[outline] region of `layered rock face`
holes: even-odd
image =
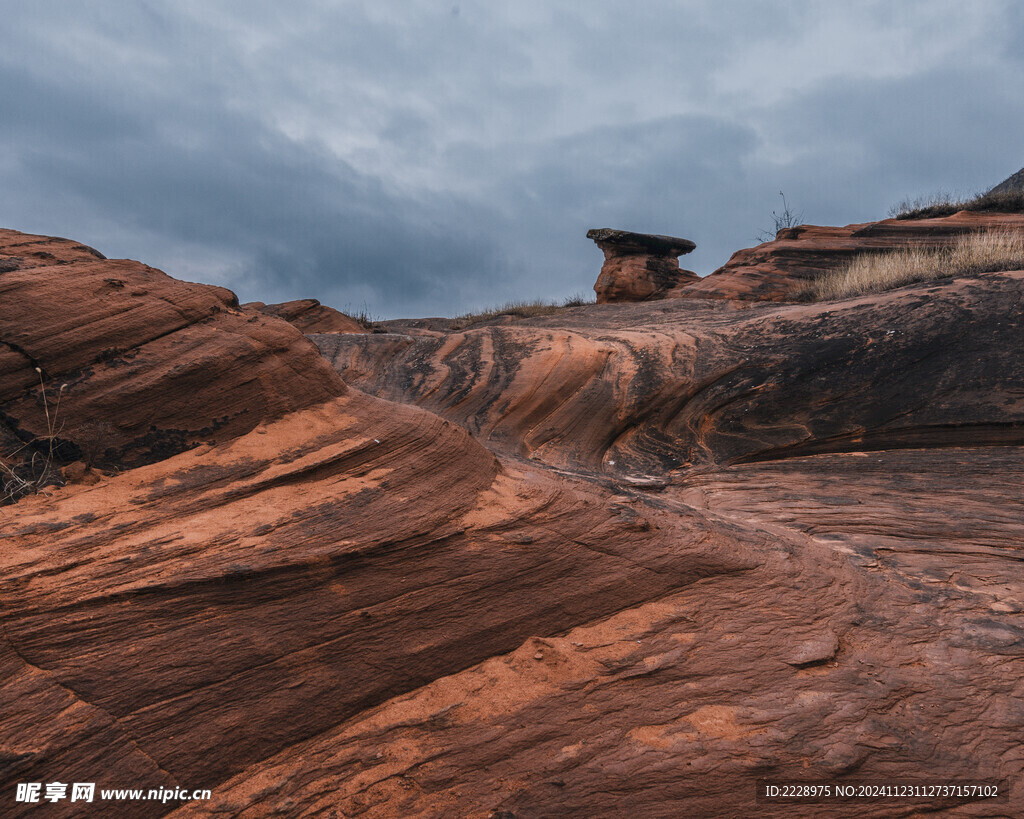
[[[298,804],[337,804],[357,815],[445,815],[450,812],[504,810],[516,816],[647,813],[654,815],[792,815],[793,806],[753,805],[754,782],[759,776],[844,781],[930,775],[1016,777],[1023,764],[1012,750],[1024,664],[1024,585],[1016,568],[1024,532],[1019,482],[1024,473],[1024,371],[1015,353],[1024,327],[1024,271],[929,283],[842,302],[735,309],[720,301],[670,301],[586,311],[453,334],[407,326],[391,336],[314,339],[354,385],[393,400],[410,401],[463,425],[490,448],[576,475],[601,476],[647,509],[700,510],[746,554],[753,547],[758,568],[708,582],[559,635],[538,635],[515,652],[407,696],[241,775],[230,784],[232,797],[242,798],[254,780]],[[900,804],[827,805],[828,815],[899,816]],[[311,757],[327,772],[301,787],[291,784],[296,766]],[[363,755],[373,741],[394,749],[368,765]],[[337,780],[353,788],[340,801],[329,793]],[[978,815],[1002,815],[1002,805],[973,806]],[[987,749],[968,761],[949,748]]]
[[[252,302],[242,305],[242,309],[277,317],[289,322],[304,333],[329,333],[333,332],[360,333],[366,331],[355,319],[332,308],[322,305],[317,299],[305,299],[267,305],[261,302]]]
[[[594,288],[599,304],[618,302],[642,301],[664,297],[664,293],[676,286],[698,281],[699,277],[691,271],[679,269],[678,256],[692,251],[697,246],[689,240],[660,235],[642,234],[610,229],[591,229],[587,234],[604,253],[605,260]]]
[[[383,334],[312,334],[324,359],[286,322],[242,314],[243,328],[271,328],[293,340],[234,365],[282,373],[275,384],[318,392],[252,426],[221,427],[205,444],[99,480],[23,498],[0,521],[0,707],[0,794],[14,817],[36,810],[9,800],[18,782],[95,781],[99,787],[210,788],[213,798],[183,804],[140,800],[120,815],[425,817],[910,815],[946,810],[952,815],[1005,816],[1023,799],[1024,585],[1019,569],[1024,532],[1024,368],[1018,355],[1024,320],[1024,271],[1005,271],[831,303],[733,306],[723,299],[682,299],[576,308],[554,315],[455,332],[438,322],[389,322]],[[798,804],[755,800],[757,781],[1004,781],[1008,801],[917,799]],[[173,403],[171,372],[157,368],[148,386]],[[210,333],[235,311],[228,298],[203,326]],[[55,815],[77,815],[67,802],[47,809]]]
[[[7,453],[22,446],[18,458],[28,458],[48,447],[52,424],[59,460],[85,460],[108,469],[151,462],[199,443],[227,440],[254,428],[261,422],[344,393],[345,386],[300,333],[286,322],[242,312],[230,290],[182,282],[136,261],[106,259],[97,251],[72,241],[0,230],[0,416]],[[60,397],[59,417],[51,422],[46,418]]]
[[[806,283],[823,272],[836,269],[862,253],[883,252],[903,247],[938,247],[950,245],[963,233],[990,230],[1024,230],[1024,215],[968,212],[964,211],[947,217],[909,220],[891,219],[842,227],[823,227],[808,225],[782,230],[774,241],[734,253],[727,264],[695,283],[682,285],[665,294],[666,298],[720,299],[748,301],[790,301]]]
[[[1024,367],[1013,354],[1024,331],[1020,294],[1024,273],[1017,271],[919,286],[837,303],[752,307],[741,312],[719,301],[622,305],[614,310],[576,311],[568,327],[555,316],[449,334],[408,328],[404,334],[342,337],[311,336],[350,384],[391,400],[412,402],[463,425],[491,447],[566,468],[579,466],[622,475],[674,476],[740,462],[865,448],[1020,443],[1024,426]]]

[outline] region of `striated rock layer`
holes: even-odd
[[[903,247],[936,247],[950,244],[963,233],[990,230],[1024,230],[1024,214],[979,213],[963,211],[946,217],[911,220],[890,219],[872,223],[855,224],[844,227],[823,227],[807,225],[780,230],[776,240],[735,252],[726,264],[698,282],[679,286],[667,292],[664,298],[725,299],[764,301],[791,301],[803,286],[822,272],[839,268],[859,254],[885,251]]]
[[[756,307],[739,312],[720,302],[598,307],[575,311],[567,327],[555,316],[449,334],[411,329],[405,334],[312,337],[349,383],[389,399],[415,403],[463,425],[491,447],[565,468],[581,467],[616,475],[678,476],[733,463],[851,450],[972,445],[1018,445],[1024,438],[1024,366],[1018,353],[1024,333],[1024,272],[1016,271],[916,286],[844,302]]]
[[[1024,582],[1019,569],[1024,543],[1024,367],[1020,359],[1024,271],[1004,271],[823,304],[734,306],[723,300],[680,299],[576,308],[551,316],[454,332],[439,322],[388,322],[386,333],[312,335],[324,359],[284,321],[241,315],[249,337],[274,330],[293,340],[235,364],[321,385],[250,427],[226,425],[188,452],[150,452],[151,464],[20,499],[0,512],[0,788],[7,816],[29,816],[37,807],[12,802],[16,782],[96,781],[99,788],[210,788],[210,801],[97,805],[111,815],[424,817],[673,816],[1008,816],[1024,797]],[[756,801],[756,782],[1003,781],[1004,800],[855,800],[814,805]],[[235,310],[227,293],[203,327],[212,344]],[[157,368],[146,387],[177,410],[170,371]],[[118,264],[92,256],[82,282]],[[76,269],[66,264],[35,275],[40,285]],[[55,816],[79,814],[66,802],[46,809]],[[224,400],[215,380],[205,386],[210,401]],[[68,325],[89,325],[69,304]],[[233,373],[228,347],[216,372]],[[198,298],[210,289],[174,283]]]
[[[105,259],[99,252],[72,241],[1,230],[0,239],[0,441],[8,452],[21,447],[21,459],[48,448],[51,426],[57,442],[56,456],[63,461],[85,460],[109,468],[151,462],[201,442],[224,441],[254,428],[261,422],[344,393],[345,386],[297,329],[282,321],[241,311],[234,294],[223,288],[181,282],[137,261]],[[59,394],[60,409],[56,422],[46,419]]]
[[[304,299],[269,305],[259,302],[252,302],[242,305],[242,309],[273,316],[284,319],[305,333],[328,333],[333,332],[356,333],[365,332],[364,328],[353,318],[332,308],[322,305],[317,299]]]

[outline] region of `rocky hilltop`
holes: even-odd
[[[988,191],[989,194],[1003,194],[1024,191],[1024,167]]]
[[[839,227],[801,226],[781,230],[775,240],[751,249],[737,251],[725,265],[693,285],[671,289],[664,297],[783,301],[791,300],[807,282],[828,270],[835,270],[859,254],[881,253],[899,248],[934,248],[948,246],[965,233],[984,231],[1024,231],[1024,215],[1018,214],[962,211],[946,217],[908,221],[897,219]]]
[[[0,232],[0,407],[8,471],[44,457],[67,477],[0,508],[0,704],[0,794],[21,782],[94,781],[103,787],[211,789],[210,801],[132,804],[133,816],[545,817],[550,816],[908,816],[937,811],[966,816],[1008,816],[1024,797],[1024,583],[1019,566],[1024,550],[1024,270],[997,271],[834,302],[796,303],[783,294],[858,249],[937,241],[980,226],[975,213],[940,219],[801,230],[735,256],[727,267],[664,298],[567,308],[552,315],[456,328],[452,321],[394,321],[357,333],[321,304],[240,305],[228,290],[184,283],[136,262],[114,261],[71,241]],[[928,798],[799,804],[755,800],[757,781],[1001,781],[1010,793],[1000,801]],[[32,814],[8,800],[4,815]],[[47,811],[75,816],[68,802]]]

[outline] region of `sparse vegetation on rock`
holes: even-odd
[[[789,228],[797,227],[803,224],[803,213],[794,211],[790,207],[785,197],[784,192],[780,191],[779,194],[782,199],[783,207],[780,212],[772,211],[771,215],[773,220],[774,230],[763,230],[758,233],[758,241],[763,242],[768,242],[774,240],[780,231]]]
[[[889,216],[900,220],[930,218],[946,216],[962,211],[1014,213],[1024,213],[1024,190],[1005,190],[982,193],[968,197],[961,197],[945,192],[905,199],[889,209]]]
[[[961,211],[1001,212],[1006,213],[1024,213],[1024,168],[985,192],[963,198],[944,191],[932,195],[905,199],[890,209],[889,216],[899,219],[917,219],[946,216]]]
[[[565,308],[581,306],[593,302],[580,292],[564,299],[561,303],[541,300],[514,300],[495,307],[478,312],[468,313],[459,316],[452,320],[451,329],[456,330],[465,328],[471,325],[499,318],[505,316],[517,318],[529,318],[554,314]]]
[[[51,408],[41,368],[35,367],[39,379],[46,426],[46,432],[41,439],[26,442],[13,452],[0,457],[0,505],[8,505],[25,496],[37,493],[47,486],[63,484],[63,476],[54,462],[58,436],[64,424],[60,420],[60,403],[68,384],[62,384],[57,391],[56,399]]]
[[[863,254],[854,258],[844,266],[808,283],[802,292],[811,300],[832,300],[887,290],[915,282],[1005,270],[1024,269],[1024,234],[1006,229],[964,234],[949,247],[908,247],[881,253]]]

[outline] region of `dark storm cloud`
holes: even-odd
[[[757,115],[767,140],[777,144],[802,146],[798,160],[785,173],[787,191],[804,203],[807,219],[825,224],[880,218],[890,206],[903,199],[943,192],[968,196],[995,185],[1024,163],[1024,152],[1018,135],[1024,127],[1024,109],[1013,89],[1024,83],[1024,71],[1006,66],[997,83],[989,70],[968,71],[945,65],[912,76],[853,82],[840,79]]]
[[[304,297],[381,314],[448,314],[513,298],[560,297],[591,288],[601,255],[583,236],[588,227],[606,226],[683,235],[699,243],[683,265],[708,273],[768,225],[781,188],[811,222],[840,223],[877,218],[897,199],[943,188],[968,191],[993,184],[1024,164],[1017,139],[1022,123],[1020,37],[1024,19],[1010,3],[850,3],[834,9],[811,3],[529,2],[510,4],[427,2],[327,3],[77,3],[41,0],[6,13],[7,44],[0,56],[0,224],[24,230],[69,235],[112,255],[138,257],[175,275],[227,285],[246,298],[270,301]]]
[[[336,303],[361,307],[363,302],[400,307],[445,302],[434,297],[451,289],[453,282],[500,271],[500,257],[486,235],[460,229],[437,216],[455,217],[467,206],[440,192],[421,198],[399,195],[374,176],[361,173],[314,143],[299,143],[268,127],[259,117],[161,86],[152,100],[125,87],[119,94],[72,73],[58,77],[36,76],[7,61],[0,90],[0,107],[9,114],[0,123],[0,138],[8,149],[5,219],[16,227],[76,235],[112,253],[101,226],[97,236],[82,236],[60,221],[62,217],[73,223],[75,211],[93,213],[129,232],[136,229],[154,243],[157,257],[164,246],[185,241],[199,256],[206,250],[226,251],[237,259],[238,272],[228,271],[228,283],[249,298],[284,298],[312,293],[330,293]],[[14,218],[17,196],[44,193],[42,226],[24,225]],[[128,241],[126,252],[159,264],[143,245]]]

